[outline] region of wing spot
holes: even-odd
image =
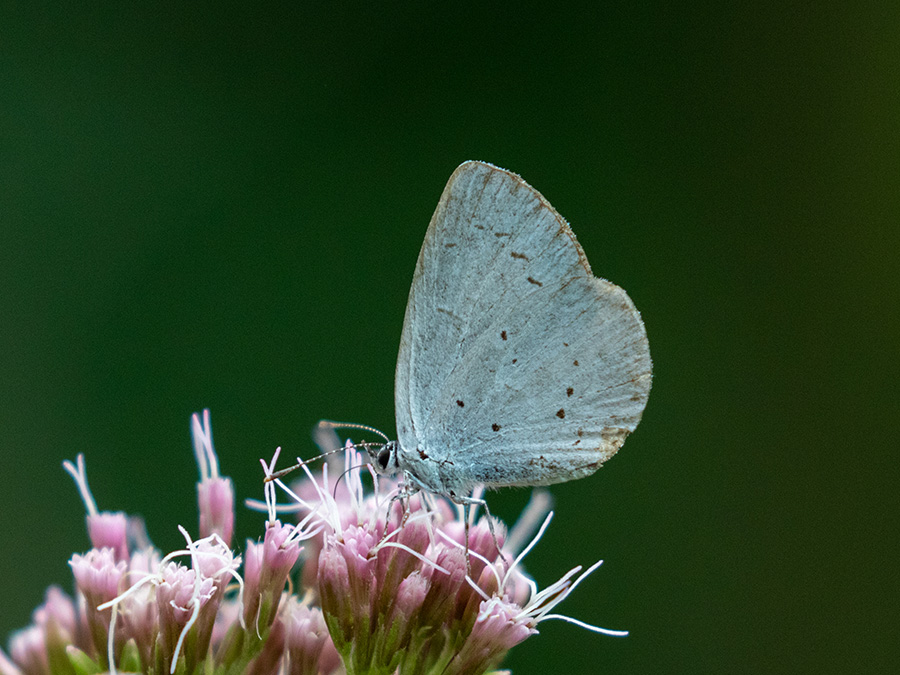
[[[516,364],[518,360],[519,359],[516,358],[512,359],[512,364]]]
[[[475,225],[474,223],[474,227],[480,230],[484,230],[485,228],[484,226],[476,223]]]
[[[569,345],[569,343],[563,342],[563,346],[566,347],[570,346]]]
[[[574,391],[572,387],[568,387],[566,390],[567,397],[571,397],[572,396]]]
[[[525,254],[512,251],[510,254],[512,258],[525,260],[527,263],[530,259]]]
[[[543,286],[542,282],[540,282],[536,280],[529,276],[527,279],[528,282],[534,285],[541,287]]]
[[[454,243],[448,243],[444,245],[446,249],[447,248],[452,248],[456,246],[458,244]]]
[[[579,362],[578,360],[574,360],[573,363],[574,366],[579,366]]]
[[[492,426],[492,430],[496,432],[500,430],[502,426],[496,423],[493,423]]]
[[[565,412],[563,408],[560,409],[560,410],[556,412],[556,416],[560,418],[560,419],[564,419],[565,417]]]
[[[418,453],[421,459],[426,461],[429,457],[423,450],[419,449],[418,448]]]
[[[457,405],[462,408],[463,406],[464,408],[464,402],[461,400],[456,400]]]
[[[584,434],[584,430],[580,428],[577,431],[577,435],[578,437],[582,437]]]
[[[507,333],[504,329],[504,331],[501,331],[501,339],[505,341],[507,340]]]
[[[495,232],[494,235],[498,238],[503,237],[507,237],[511,235],[511,233],[505,232]]]
[[[573,446],[576,446],[580,444],[581,440],[580,438],[573,443]]]

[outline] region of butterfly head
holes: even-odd
[[[367,452],[371,462],[377,473],[384,475],[395,475],[399,470],[398,454],[399,448],[399,441],[390,441],[380,445],[372,445],[367,447]]]

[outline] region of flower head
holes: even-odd
[[[497,666],[508,650],[537,632],[539,622],[557,617],[597,631],[615,634],[551,612],[599,563],[580,575],[580,566],[541,592],[522,569],[522,560],[550,523],[549,500],[539,492],[509,536],[502,524],[485,519],[463,521],[463,509],[442,498],[408,491],[399,481],[378,476],[350,442],[343,449],[343,466],[325,463],[316,475],[303,463],[304,478],[288,486],[273,469],[279,452],[265,467],[264,501],[254,504],[269,513],[261,541],[248,541],[242,557],[229,548],[235,519],[232,481],[219,475],[208,411],[191,419],[194,447],[201,475],[198,487],[199,539],[179,525],[186,547],[164,555],[151,546],[139,518],[99,511],[89,489],[83,456],[67,464],[86,505],[88,536],[93,548],[69,560],[76,586],[74,599],[52,586],[29,627],[11,636],[9,656],[0,649],[0,675],[118,671],[165,673],[240,672],[261,674],[400,673],[478,674]],[[280,516],[295,512],[297,523],[282,523]],[[288,501],[276,501],[279,488]]]
[[[305,480],[289,486],[277,478],[273,480],[290,498],[290,510],[297,506],[306,523],[319,523],[322,533],[308,542],[311,549],[318,549],[317,580],[319,601],[334,644],[350,671],[371,672],[403,672],[479,673],[495,666],[510,648],[537,632],[537,624],[550,618],[572,619],[550,613],[595,566],[575,581],[578,566],[542,593],[521,568],[522,559],[544,532],[552,516],[546,493],[537,492],[520,527],[512,533],[519,547],[526,540],[525,529],[538,529],[537,537],[521,551],[506,547],[504,557],[497,548],[508,537],[501,523],[494,523],[495,535],[486,518],[470,523],[467,542],[462,510],[445,499],[421,493],[405,499],[401,482],[378,476],[349,442],[344,453],[346,486],[342,490],[332,481],[333,468],[326,464],[317,478],[304,463]],[[271,490],[266,499],[271,518],[278,509]],[[370,475],[376,490],[369,492],[363,489],[363,476]],[[625,633],[581,626],[612,634]],[[271,477],[274,461],[266,470]]]

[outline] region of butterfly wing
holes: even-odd
[[[643,322],[624,290],[594,275],[568,224],[539,193],[514,174],[481,162],[466,162],[451,176],[428,228],[410,292],[397,365],[395,399],[400,446],[441,465],[442,484],[461,492],[480,482],[489,486],[550,484],[589,475],[616,451],[639,422],[650,389],[651,363]]]

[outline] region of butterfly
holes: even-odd
[[[616,453],[640,421],[651,388],[652,368],[646,332],[639,313],[623,288],[595,276],[570,226],[539,192],[514,173],[483,162],[471,161],[461,164],[449,179],[432,218],[417,261],[405,315],[395,375],[396,441],[365,446],[376,471],[387,475],[403,474],[408,492],[422,490],[442,495],[464,506],[487,503],[469,496],[474,487],[540,486],[587,477]]]

